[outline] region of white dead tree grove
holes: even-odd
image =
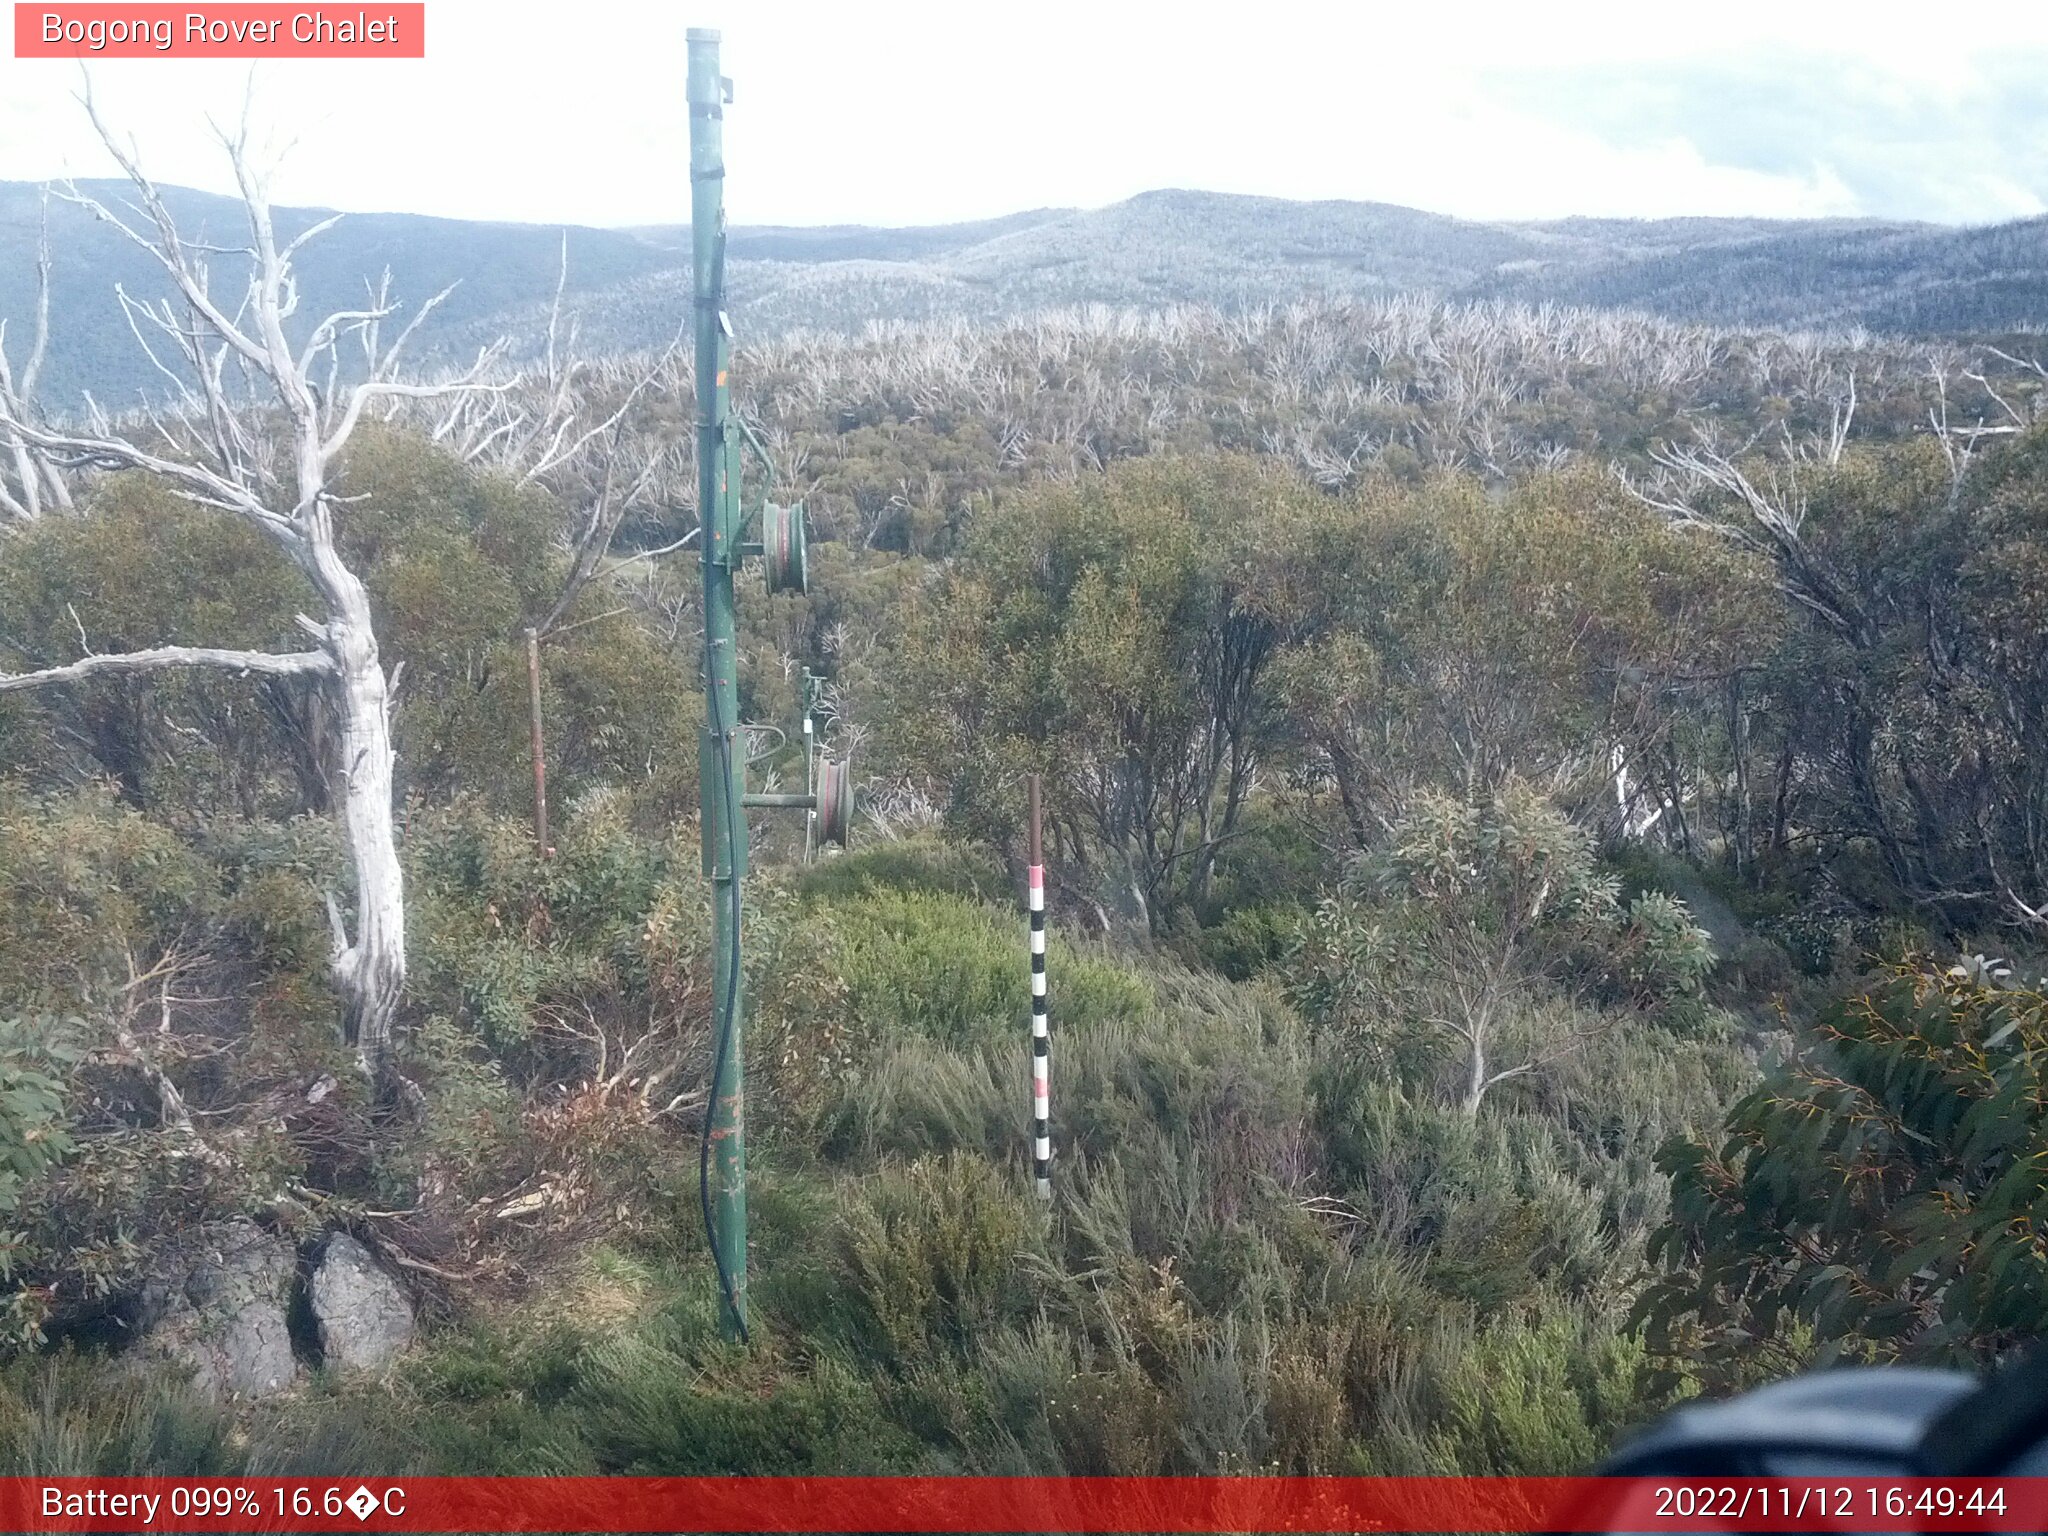
[[[694,505],[694,457],[690,435],[647,408],[663,395],[687,401],[693,397],[686,373],[677,379],[684,334],[647,359],[591,358],[577,354],[577,325],[562,314],[569,269],[566,235],[542,355],[527,373],[498,391],[468,393],[427,420],[414,408],[415,425],[466,465],[496,472],[520,484],[542,486],[560,505],[577,510],[559,540],[570,565],[548,605],[521,624],[541,641],[558,631],[590,584],[634,564],[674,553],[694,541],[696,530],[661,548],[642,550],[610,563],[613,541],[629,514],[653,506]]]
[[[37,249],[37,298],[30,342],[18,374],[7,352],[7,323],[0,319],[0,409],[13,419],[36,420],[37,389],[49,339],[49,283],[51,266],[48,236],[46,191]],[[9,519],[27,522],[39,518],[47,505],[67,511],[72,504],[66,478],[49,459],[16,440],[0,465],[0,527]]]
[[[343,1030],[366,1074],[377,1080],[388,1070],[391,1031],[406,972],[404,884],[394,836],[391,688],[373,626],[369,593],[336,544],[337,461],[367,411],[389,411],[404,402],[502,389],[484,378],[498,351],[487,347],[466,373],[429,382],[405,382],[397,373],[407,343],[448,290],[421,305],[391,340],[384,333],[399,307],[389,299],[389,273],[360,308],[329,314],[292,342],[289,330],[300,300],[292,260],[336,219],[322,220],[281,246],[275,234],[264,178],[250,163],[247,127],[221,136],[246,207],[248,245],[234,249],[184,240],[161,194],[141,170],[136,152],[109,132],[87,96],[85,109],[135,190],[125,217],[73,187],[61,193],[155,258],[170,281],[170,297],[150,302],[116,291],[138,343],[170,389],[170,399],[125,431],[94,407],[82,432],[44,423],[12,390],[0,394],[0,451],[33,459],[47,472],[140,471],[192,502],[217,509],[256,528],[302,572],[320,601],[318,616],[298,616],[312,645],[292,654],[169,646],[0,676],[0,691],[37,688],[100,676],[202,666],[248,676],[306,676],[328,691],[337,717],[337,807],[357,885],[352,930],[332,892],[327,893],[333,979],[344,1005]],[[209,278],[210,258],[245,259],[249,277],[239,293],[217,294]]]

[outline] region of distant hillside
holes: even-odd
[[[1021,230],[1070,217],[1071,209],[1040,209],[987,220],[937,226],[894,228],[847,225],[823,226],[735,226],[728,234],[728,259],[814,263],[863,260],[912,261],[933,257]],[[668,226],[645,231],[653,239],[687,250],[691,236],[687,226]]]
[[[1862,325],[1875,330],[1914,333],[2005,330],[2048,324],[2048,216],[1990,227],[1964,229],[1871,223],[1827,225],[1759,226],[1748,236],[1669,245],[1586,262],[1496,274],[1470,290],[1496,296],[1648,310],[1673,318],[1773,327]]]
[[[1784,327],[1845,327],[1924,333],[2048,326],[2048,218],[1974,230],[1854,220],[1776,222],[1756,219],[1572,220],[1530,224],[1470,222],[1382,203],[1314,202],[1165,190],[1097,210],[1046,209],[973,223],[912,229],[735,227],[730,240],[732,306],[742,333],[757,336],[804,328],[852,331],[877,320],[998,319],[1044,307],[1096,303],[1143,308],[1190,301],[1233,307],[1305,296],[1372,296],[1398,292],[1640,309],[1685,320]],[[451,282],[460,284],[422,340],[425,352],[448,359],[502,332],[535,346],[555,287],[564,232],[556,227],[357,213],[303,253],[301,320],[353,302],[387,265],[399,296],[414,304]],[[61,410],[89,389],[107,403],[125,403],[154,386],[113,297],[117,282],[138,296],[160,292],[160,277],[139,251],[77,207],[51,201],[54,333],[43,396]],[[688,230],[663,227],[634,230],[569,229],[568,307],[589,350],[630,350],[667,340],[687,314]],[[0,308],[18,357],[32,300],[39,189],[0,182]],[[240,240],[241,212],[230,199],[167,188],[172,208],[195,237],[231,246]],[[296,234],[324,210],[278,210],[280,234]],[[111,203],[125,195],[120,183],[86,183],[85,189]],[[230,258],[218,258],[223,286],[233,285]]]
[[[490,329],[489,318],[554,292],[565,232],[557,227],[471,222],[395,214],[352,214],[306,247],[297,259],[302,288],[298,319],[306,325],[335,308],[355,307],[386,267],[393,273],[393,295],[414,306],[449,284],[460,284],[439,311],[442,342]],[[47,211],[53,260],[51,350],[41,394],[54,407],[67,408],[87,389],[105,403],[125,403],[155,380],[115,300],[116,283],[138,299],[166,293],[166,277],[144,252],[83,208],[52,195]],[[0,181],[0,318],[8,321],[9,354],[19,360],[32,322],[37,234],[44,210],[40,187]],[[687,260],[687,254],[633,233],[578,228],[567,231],[571,286],[579,292],[606,288]],[[236,200],[168,186],[164,197],[187,240],[231,247],[248,244],[246,217]],[[124,181],[80,182],[80,189],[136,225],[132,190]],[[331,210],[277,209],[273,218],[281,241],[297,234]],[[242,280],[233,258],[215,256],[216,284],[224,295],[238,298]]]
[[[1048,210],[986,225],[899,231],[735,232],[732,273],[736,317],[752,335],[804,328],[851,330],[875,321],[948,317],[990,321],[1045,307],[1095,303],[1144,308],[1185,301],[1233,307],[1305,296],[1366,297],[1399,292],[1644,310],[1680,320],[1787,328],[1846,327],[1913,333],[2007,330],[2048,325],[2048,219],[1975,230],[1868,220],[1671,219],[1648,221],[1578,219],[1519,224],[1466,221],[1381,203],[1315,202],[1162,190],[1099,210]],[[681,312],[684,271],[644,272],[598,294],[589,333],[618,345],[660,329],[657,318]],[[681,231],[650,232],[674,245]],[[538,306],[515,318],[530,328]]]

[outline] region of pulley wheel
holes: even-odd
[[[789,592],[801,595],[807,591],[807,542],[805,517],[801,503],[786,508],[769,502],[762,510],[762,546],[766,587],[770,594]]]
[[[852,822],[854,794],[849,759],[821,759],[817,789],[818,832],[820,839],[844,847],[848,846]]]

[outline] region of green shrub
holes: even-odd
[[[76,1028],[47,1019],[0,1018],[0,1344],[19,1345],[41,1344],[50,1303],[44,1286],[13,1284],[20,1270],[32,1267],[45,1257],[40,1243],[11,1226],[21,1206],[23,1191],[76,1146],[67,1118],[62,1072],[77,1060]]]
[[[1648,1408],[1641,1384],[1645,1356],[1640,1342],[1618,1331],[1612,1317],[1584,1311],[1546,1309],[1531,1317],[1511,1312],[1478,1324],[1438,1325],[1428,1332],[1402,1389],[1382,1400],[1375,1435],[1355,1442],[1351,1472],[1372,1475],[1556,1476],[1584,1472],[1611,1448],[1620,1433],[1640,1421]]]
[[[846,853],[826,858],[801,870],[795,888],[806,898],[836,900],[875,893],[911,893],[954,896],[984,902],[1000,902],[1017,896],[997,861],[979,848],[922,837],[876,843],[862,843]]]
[[[0,1469],[10,1476],[233,1476],[245,1469],[232,1416],[168,1375],[135,1372],[118,1391],[109,1389],[107,1363],[91,1356],[66,1350],[13,1361],[0,1370]]]
[[[1159,964],[1153,971],[1157,1005],[1138,1020],[1055,1035],[1055,1095],[1066,1146],[1095,1158],[1171,1142],[1202,1161],[1221,1198],[1247,1198],[1260,1177],[1271,1173],[1297,1139],[1307,1111],[1305,1042],[1298,1021],[1270,985],[1245,986]]]
[[[1415,1256],[1422,1272],[1440,1292],[1494,1309],[1537,1287],[1567,1294],[1586,1294],[1627,1262],[1618,1233],[1604,1221],[1603,1161],[1575,1147],[1546,1119],[1514,1113],[1477,1119],[1408,1094],[1355,1067],[1338,1064],[1319,1073],[1316,1111],[1333,1180],[1382,1240]]]
[[[950,1049],[916,1035],[886,1042],[834,1098],[821,1120],[821,1149],[834,1159],[971,1150],[1000,1161],[1019,1152],[1028,1122],[1029,1057],[1022,1033],[1009,1051],[985,1047],[967,1051]]]
[[[214,874],[190,845],[170,830],[120,802],[106,785],[67,795],[31,796],[0,786],[0,933],[0,1007],[69,1013],[89,1010],[129,979],[129,960],[148,962],[193,922],[207,918],[216,895]]]
[[[1390,1074],[1477,1114],[1489,1091],[1544,1070],[1601,1027],[1624,1028],[1671,999],[1697,993],[1715,958],[1707,935],[1678,901],[1653,889],[1623,904],[1617,879],[1596,862],[1591,834],[1530,784],[1510,777],[1496,790],[1465,798],[1418,792],[1379,850],[1353,862],[1338,890],[1317,907],[1286,967],[1290,995],[1324,1036],[1375,1057]],[[1588,1016],[1594,1005],[1609,1010],[1605,1021]]]
[[[1025,1328],[999,1330],[983,1341],[978,1352],[979,1373],[988,1381],[989,1411],[970,1453],[977,1471],[1075,1476],[1151,1476],[1167,1470],[1177,1437],[1170,1393],[1113,1341],[1097,1348],[1086,1335],[1038,1321]]]
[[[456,1022],[523,1074],[556,1082],[586,1066],[592,1028],[603,1029],[619,1043],[708,1018],[708,893],[697,873],[694,852],[634,834],[622,796],[598,794],[569,805],[558,830],[554,857],[540,857],[528,826],[469,801],[417,819],[406,848],[411,884],[410,994],[417,1010]]]
[[[1288,905],[1239,908],[1231,911],[1217,924],[1199,931],[1192,948],[1200,961],[1233,981],[1245,981],[1280,962],[1288,953],[1307,914],[1306,908]]]
[[[1262,909],[1290,909],[1311,900],[1334,873],[1331,854],[1313,838],[1309,821],[1283,799],[1259,798],[1246,805],[1237,835],[1219,850],[1208,901],[1203,916],[1212,926],[1238,912]]]
[[[840,1217],[842,1268],[867,1323],[860,1346],[873,1360],[892,1365],[914,1362],[934,1351],[964,1354],[986,1330],[1004,1321],[1019,1321],[1030,1312],[1020,1259],[1035,1243],[1038,1216],[1021,1180],[1006,1176],[980,1156],[958,1154],[877,1170]]]
[[[875,1383],[829,1357],[805,1364],[773,1357],[706,1362],[631,1337],[597,1346],[572,1404],[601,1469],[626,1475],[692,1476],[734,1474],[784,1476],[823,1473],[874,1475],[918,1469],[918,1445],[886,1417]]]
[[[983,1043],[999,1048],[1029,1028],[1029,963],[1022,915],[1007,920],[990,906],[948,895],[874,890],[832,908],[841,938],[840,964],[854,1012],[883,1035],[910,1032],[952,1045]],[[1133,1017],[1151,1003],[1151,990],[1144,979],[1106,957],[1054,940],[1047,960],[1055,1028],[1079,1030],[1104,1020]]]

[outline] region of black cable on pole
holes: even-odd
[[[703,1228],[717,1274],[722,1301],[732,1315],[741,1343],[748,1342],[748,1328],[739,1304],[738,1283],[722,1257],[710,1188],[711,1147],[718,1092],[736,1028],[741,975],[741,903],[737,830],[740,808],[735,794],[729,735],[736,724],[716,719],[720,707],[711,652],[707,588],[705,682],[722,780],[723,816],[730,903],[728,981],[721,1017],[717,1020],[710,1081],[700,1135],[699,1188]],[[694,299],[701,324],[707,309],[722,330],[726,233],[721,205],[707,290]],[[700,417],[706,439],[718,429],[718,380],[696,379]],[[713,558],[713,527],[724,515],[724,505],[700,500],[700,542],[707,569]],[[721,116],[715,104],[692,103],[692,115]],[[723,180],[723,164],[714,171],[692,172],[692,180]],[[716,452],[728,452],[721,439]]]
[[[736,821],[738,808],[731,804],[732,779],[729,736],[723,730],[715,732],[727,804],[724,817],[729,877],[730,923],[729,979],[723,1015],[718,1025],[710,1083],[700,1137],[700,1202],[704,1229],[725,1304],[731,1312],[742,1344],[749,1342],[749,1329],[738,1302],[736,1283],[721,1256],[710,1191],[711,1132],[717,1095],[737,1015],[741,956],[740,933],[741,903],[738,875]]]

